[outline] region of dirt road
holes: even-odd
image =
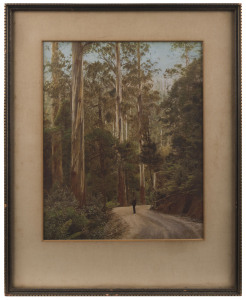
[[[113,209],[113,212],[118,216],[128,225],[127,229],[120,239],[197,239],[202,238],[202,224],[193,222],[185,218],[159,213],[149,209],[150,205],[141,205],[136,207],[136,214],[133,214],[132,206],[124,207],[118,207]]]

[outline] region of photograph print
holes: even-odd
[[[86,41],[66,42],[43,42],[43,240],[175,240],[203,240],[203,69],[203,42],[192,41],[158,42],[96,42]]]

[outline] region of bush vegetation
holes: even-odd
[[[88,205],[82,209],[78,207],[78,202],[67,187],[55,186],[49,193],[45,195],[44,202],[44,217],[45,221],[44,226],[44,239],[51,240],[78,239],[105,239],[109,237],[115,239],[119,238],[122,232],[123,227],[119,220],[116,225],[113,219],[114,226],[105,226],[112,221],[112,213],[110,208],[103,209],[102,203],[96,199],[92,199]]]

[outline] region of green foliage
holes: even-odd
[[[86,136],[85,140],[86,149],[85,147],[86,163],[86,174],[87,192],[89,197],[97,197],[103,201],[105,206],[107,201],[112,201],[112,199],[116,199],[117,189],[117,178],[115,175],[115,167],[117,163],[116,156],[117,155],[115,147],[116,140],[115,139],[110,132],[99,128],[95,128],[91,133]]]
[[[51,165],[52,153],[51,155],[52,134],[60,131],[62,140],[62,158],[63,182],[67,185],[69,185],[70,178],[71,152],[71,110],[70,106],[71,86],[71,61],[65,56],[61,50],[61,43],[58,43],[58,49],[52,55],[51,61],[47,61],[44,67],[44,120],[44,174],[44,184],[46,192],[51,188],[52,180],[51,170],[52,164]]]
[[[178,79],[174,83],[167,99],[162,104],[165,114],[163,121],[167,133],[171,138],[171,142],[172,150],[166,158],[165,167],[164,169],[168,183],[165,190],[169,192],[179,191],[194,194],[202,192],[202,149],[203,145],[202,140],[202,121],[203,117],[202,102],[202,64],[200,59],[195,59],[185,70],[184,74]]]
[[[111,222],[112,216],[109,209],[105,209],[101,201],[95,197],[90,199],[90,201],[86,207],[82,209],[78,207],[77,201],[67,187],[61,187],[57,186],[52,189],[50,193],[45,196],[44,205],[44,239],[50,240],[79,239],[102,239],[107,238],[109,234],[112,238],[116,238],[120,235],[121,231],[120,227],[112,232],[108,223]]]
[[[138,149],[138,145],[136,142],[126,141],[126,142],[119,144],[117,144],[117,152],[119,153],[124,171],[126,176],[127,195],[129,199],[133,191],[138,191],[139,189],[138,183],[139,181],[139,164]],[[129,203],[131,203],[130,198],[128,202]]]
[[[146,136],[145,137],[144,142],[141,149],[140,157],[140,161],[144,164],[148,166],[153,170],[157,171],[159,167],[162,162],[162,158],[160,154],[157,152],[157,148],[156,143],[152,142],[150,137],[148,135]]]
[[[43,143],[43,166],[44,192],[46,192],[52,187],[52,183],[51,164],[51,140],[52,136],[50,130],[49,131],[50,125],[50,123],[48,119],[46,119],[48,118],[44,119],[44,124]]]
[[[175,50],[179,50],[181,53],[181,58],[185,59],[186,67],[187,67],[190,62],[192,56],[192,52],[199,52],[200,50],[200,43],[198,42],[173,42],[172,45],[172,49]]]
[[[104,239],[105,237],[105,228],[110,219],[110,215],[108,210],[103,208],[103,204],[100,200],[100,199],[95,198],[91,198],[89,203],[88,204],[85,208],[85,212],[87,217],[89,221],[88,226],[88,239]]]
[[[52,189],[51,193],[47,194],[44,200],[44,239],[54,239],[52,240],[61,239],[67,239],[71,235],[77,232],[83,232],[83,234],[86,234],[88,221],[84,212],[77,207],[78,205],[76,200],[71,193],[68,188],[62,188],[57,186]]]
[[[106,205],[107,208],[109,209],[113,209],[116,205],[115,201],[108,201]]]
[[[70,60],[65,57],[63,53],[60,49],[60,43],[58,43],[58,51],[56,51],[52,61],[48,62],[44,65],[44,75],[45,73],[44,80],[45,78],[44,87],[44,92],[48,94],[50,98],[57,99],[67,99],[70,97],[71,89],[71,64]],[[52,76],[50,76],[53,75],[53,79]]]

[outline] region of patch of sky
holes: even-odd
[[[153,62],[156,62],[156,67],[160,70],[156,74],[154,78],[154,86],[161,88],[163,80],[163,75],[167,69],[171,69],[177,64],[185,65],[185,60],[182,56],[182,49],[172,49],[172,42],[149,42],[150,47],[149,52],[144,59],[149,59]],[[64,55],[66,59],[72,61],[72,42],[59,42],[59,49]],[[52,42],[43,42],[44,60],[44,64],[51,61],[52,47]],[[198,58],[201,52],[202,48],[202,43],[196,43],[196,46],[189,54],[191,61],[195,58]],[[96,52],[92,52],[84,54],[84,58],[88,63],[92,63],[96,61],[101,60]],[[49,78],[49,74],[46,74],[45,77],[47,79]]]

